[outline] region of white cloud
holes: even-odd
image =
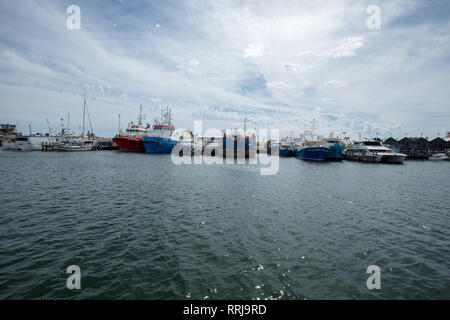
[[[266,83],[266,85],[269,89],[270,88],[286,90],[291,89],[295,87],[294,85],[285,83],[280,81],[272,81],[274,82]]]
[[[261,43],[252,43],[245,49],[244,50],[244,58],[256,57],[260,57],[264,55],[265,54],[264,49],[264,45]]]
[[[324,83],[325,88],[326,87],[332,87],[341,88],[346,86],[348,85],[344,82],[340,80],[331,80]]]
[[[331,55],[334,59],[346,57],[351,57],[356,55],[356,51],[362,47],[365,40],[361,37],[348,37],[344,42],[344,43],[332,50]]]
[[[311,50],[304,50],[299,52],[298,51],[297,56],[301,56],[310,55],[314,52]]]

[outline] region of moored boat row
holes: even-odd
[[[0,125],[0,141],[4,150],[37,151],[52,151],[75,152],[98,150],[118,150],[122,152],[137,152],[153,154],[170,154],[177,145],[177,151],[180,156],[187,152],[193,155],[204,155],[243,158],[254,158],[259,153],[266,153],[282,157],[295,157],[302,160],[320,162],[344,160],[380,163],[403,163],[408,156],[394,149],[390,145],[386,145],[379,139],[349,142],[349,138],[342,139],[331,134],[327,139],[314,134],[314,120],[311,131],[305,131],[303,135],[297,138],[292,134],[278,141],[263,141],[256,143],[256,134],[250,134],[247,130],[247,120],[245,119],[243,131],[236,129],[223,131],[223,134],[209,137],[193,136],[191,131],[180,132],[174,127],[171,110],[167,108],[162,110],[160,119],[155,119],[153,125],[143,123],[145,117],[141,105],[137,123],[130,121],[124,133],[120,128],[120,115],[119,119],[119,133],[110,141],[97,139],[93,133],[90,117],[87,109],[86,100],[84,100],[83,115],[83,129],[80,136],[69,133],[70,129],[65,129],[62,118],[62,132],[54,136],[50,128],[48,134],[30,134],[25,136],[17,132],[15,125]],[[445,153],[436,153],[429,160],[439,161],[450,159]],[[85,136],[85,118],[87,114],[89,120],[90,130]]]

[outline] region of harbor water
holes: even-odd
[[[309,163],[293,158],[281,158],[278,175],[261,176],[258,165],[173,165],[169,155],[132,154],[113,151],[72,153],[14,152],[0,151],[0,299],[394,299],[450,299],[450,180],[450,162],[407,161],[404,165],[370,164],[351,162]],[[372,265],[379,266],[381,271],[381,290],[368,290],[366,283],[368,277],[367,268]],[[66,284],[70,264],[81,268],[81,290],[69,290]]]

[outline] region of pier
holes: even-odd
[[[57,151],[57,147],[56,143],[50,142],[43,142],[42,145],[41,151],[44,152],[50,152]]]

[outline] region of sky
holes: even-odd
[[[119,113],[123,129],[129,121],[136,120],[141,103],[148,123],[159,116],[161,107],[171,107],[176,128],[193,129],[195,120],[202,120],[204,129],[242,127],[246,118],[250,128],[279,129],[281,135],[297,135],[315,125],[316,132],[326,136],[331,135],[358,137],[419,136],[434,137],[450,130],[450,2],[443,0],[430,1],[398,0],[382,1],[218,0],[107,0],[87,1],[77,0],[0,0],[0,123],[17,123],[23,132],[28,133],[28,125],[36,132],[61,130],[61,118],[66,124],[69,112],[71,129],[79,131],[82,121],[83,98],[86,99],[95,134],[112,138],[119,130]],[[65,12],[70,5],[79,6],[81,14],[81,30],[69,30],[66,21],[72,15]],[[366,12],[370,4],[380,8],[380,29],[368,28],[367,21],[374,12]]]

